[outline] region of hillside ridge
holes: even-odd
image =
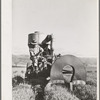
[[[12,55],[12,65],[26,65],[27,63],[28,61],[29,63],[30,57],[29,55],[28,55]],[[97,58],[91,57],[77,57],[80,58],[81,61],[87,65],[97,65]]]

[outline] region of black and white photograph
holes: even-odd
[[[11,42],[10,45],[7,45],[8,48],[12,48],[6,52],[8,55],[11,54],[10,58],[5,60],[10,61],[10,69],[5,67],[3,69],[9,70],[11,74],[6,74],[11,77],[9,78],[11,95],[12,100],[99,100],[98,89],[99,72],[98,59],[98,45],[99,41],[98,36],[99,31],[98,26],[98,0],[12,0],[11,2],[11,9],[10,7],[11,12],[10,16],[11,24],[11,35],[5,35],[7,42]],[[9,21],[5,23],[9,25]],[[8,63],[4,63],[5,66]],[[3,57],[6,58],[4,54]],[[5,89],[7,87],[4,85]],[[9,39],[7,38],[12,37]],[[5,78],[4,74],[3,75]],[[5,98],[7,97],[2,97]]]

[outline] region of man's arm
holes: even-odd
[[[39,46],[39,51],[35,56],[39,55],[40,54],[44,51],[43,48]]]

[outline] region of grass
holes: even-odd
[[[20,67],[22,68],[18,67],[20,68],[14,67],[12,69],[12,77],[19,76],[21,76],[23,79],[25,76],[26,67]]]
[[[50,87],[52,88],[50,90],[46,90],[45,88],[45,94],[44,99],[47,100],[79,100],[73,93],[73,95],[65,88],[61,86],[54,85]],[[32,90],[31,86],[27,84],[21,84],[17,85],[16,87],[14,87],[12,91],[13,91],[13,95],[12,100],[35,100],[35,96],[33,91]]]
[[[84,100],[96,100],[97,97],[96,92],[96,87],[91,85],[86,85],[84,86],[80,85],[76,86],[78,85],[74,86],[74,92],[73,90],[74,95],[76,95],[79,99]]]
[[[34,99],[35,97],[30,85],[26,84],[19,84],[18,86],[14,87],[12,91],[12,96],[13,94],[12,100],[36,100]]]
[[[66,87],[59,85],[55,85],[51,86],[51,89],[47,90],[45,90],[45,100],[79,100],[75,95],[70,93],[67,89]]]
[[[87,72],[87,82],[85,83],[88,83],[84,86],[80,85],[77,86],[76,84],[74,87],[74,91],[72,92],[68,91],[64,84],[57,84],[59,85],[55,84],[51,85],[49,88],[45,88],[45,97],[44,95],[45,100],[96,100],[97,98],[97,91],[96,93],[97,85],[97,72],[96,67],[88,67],[86,68]],[[35,100],[35,96],[33,90],[32,92],[31,86],[27,84],[23,84],[23,82],[21,82],[21,79],[23,79],[25,74],[25,69],[20,68],[22,69],[20,69],[17,68],[13,69],[13,80],[18,80],[19,77],[20,81],[13,81],[14,84],[14,82],[16,83],[13,88],[12,93],[13,91],[13,100]]]

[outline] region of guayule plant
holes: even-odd
[[[97,97],[96,92],[96,87],[91,85],[74,85],[74,92],[73,90],[74,95],[76,95],[79,99],[84,100],[96,100]]]
[[[15,86],[21,84],[19,83],[24,83],[24,79],[20,76],[16,76],[12,78],[12,86],[15,87]]]
[[[54,85],[50,87],[52,88],[51,89],[46,91],[45,92],[45,100],[79,100],[75,95],[70,93],[67,88],[59,85]]]

